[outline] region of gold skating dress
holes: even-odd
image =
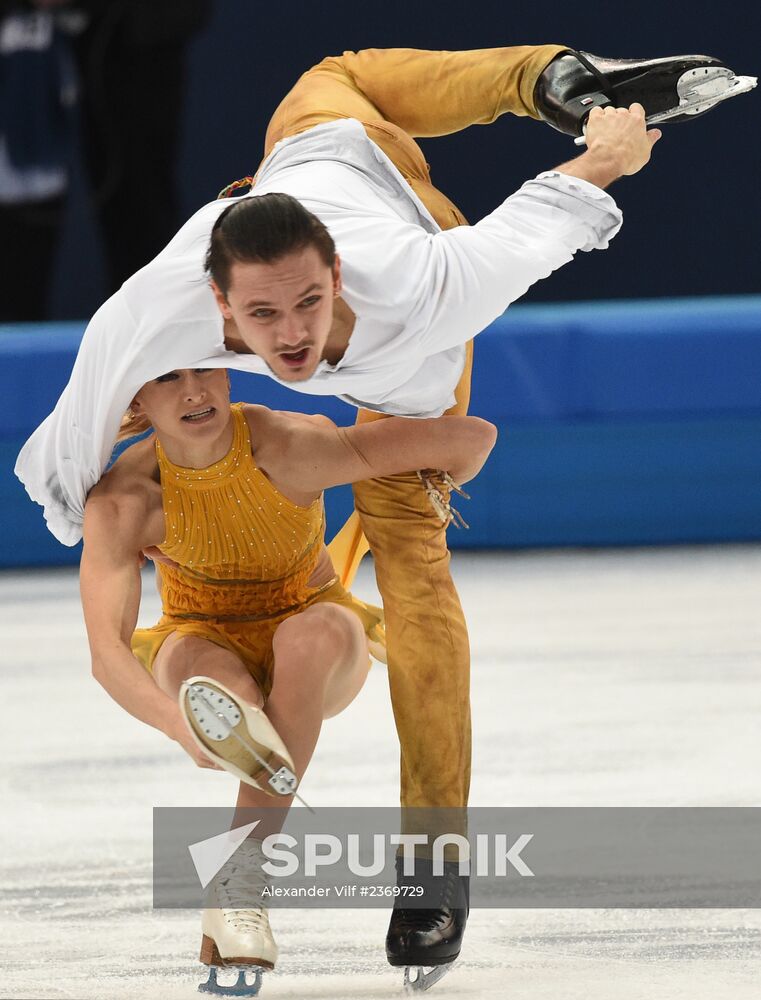
[[[202,470],[174,466],[156,439],[156,454],[160,473],[166,531],[165,540],[158,548],[177,565],[156,564],[163,615],[154,627],[133,632],[132,651],[149,672],[164,640],[174,632],[201,637],[233,652],[244,662],[266,697],[270,691],[273,661],[272,640],[279,623],[318,601],[329,601],[347,607],[359,616],[374,647],[383,642],[382,611],[355,598],[342,586],[343,568],[336,565],[337,576],[319,589],[308,586],[324,543],[325,522],[322,496],[305,508],[294,503],[281,494],[254,462],[248,425],[240,403],[231,407],[234,430],[231,449],[222,460]]]

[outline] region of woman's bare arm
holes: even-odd
[[[174,738],[181,719],[178,707],[172,698],[163,692],[131,652],[130,640],[137,622],[141,592],[139,554],[145,543],[142,537],[146,520],[146,503],[139,495],[115,496],[93,494],[86,502],[84,520],[84,546],[80,569],[80,591],[91,654],[93,675],[115,701],[133,716]]]
[[[448,472],[457,484],[465,483],[479,473],[496,440],[496,427],[477,417],[445,416],[436,419],[385,418],[347,428],[330,426],[325,423],[279,422],[278,429],[257,452],[258,463],[276,481],[290,484],[302,491],[318,491],[333,486],[423,469],[435,469]]]

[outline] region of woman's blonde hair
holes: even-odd
[[[145,414],[135,414],[129,409],[122,418],[117,436],[117,443],[122,442],[131,438],[142,434],[152,428],[152,424]]]

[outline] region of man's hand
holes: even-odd
[[[640,104],[634,102],[628,110],[624,108],[594,108],[589,116],[586,131],[587,152],[598,158],[618,163],[618,176],[633,175],[643,168],[650,160],[652,148],[662,135],[659,129],[647,130],[644,107]]]
[[[559,172],[578,177],[604,188],[620,177],[635,174],[649,162],[654,144],[660,139],[662,134],[659,129],[647,130],[644,107],[636,102],[629,109],[608,107],[593,109],[588,118],[586,132],[587,151],[576,159],[557,168]]]

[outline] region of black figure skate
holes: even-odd
[[[415,891],[415,887],[423,887],[423,896],[400,895],[397,899],[391,918],[386,941],[387,959],[392,966],[405,967],[404,986],[408,992],[427,990],[450,970],[460,951],[469,911],[469,877],[459,875],[459,865],[455,862],[444,862],[444,873],[440,876],[433,875],[432,861],[416,857],[413,875],[404,875],[402,858],[397,858],[397,882],[400,888]]]
[[[648,125],[691,120],[731,97],[750,91],[757,85],[757,77],[738,76],[718,59],[702,55],[682,55],[643,60],[603,58],[581,51],[570,50],[556,57],[545,69],[537,81],[534,94],[540,117],[558,131],[577,137],[577,144],[582,144],[586,120],[593,107],[627,107],[636,101],[644,106]]]

